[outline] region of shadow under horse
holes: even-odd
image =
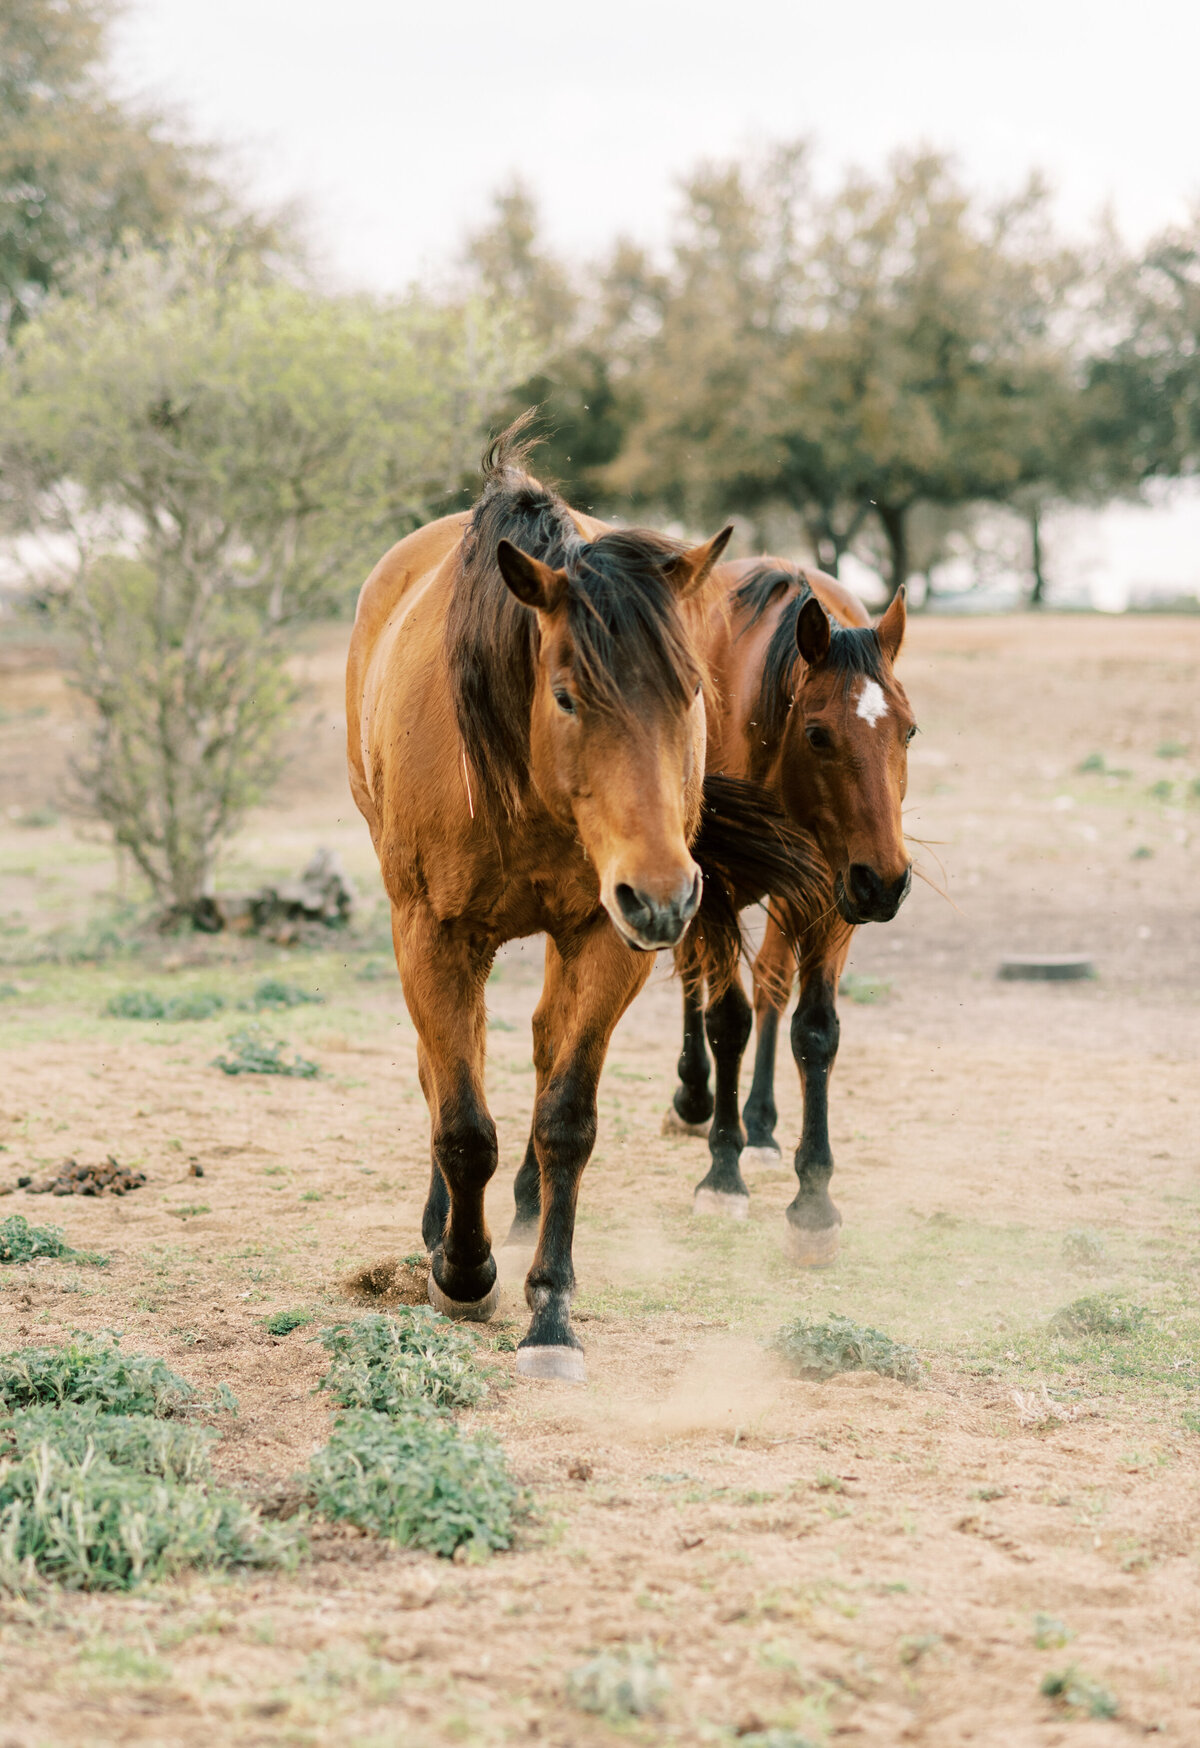
[[[484,457],[484,488],[472,511],[435,521],[402,540],[380,562],[362,589],[347,661],[347,723],[350,787],[371,831],[391,909],[394,952],[418,1042],[419,1077],[431,1116],[432,1170],[421,1230],[430,1255],[429,1300],[450,1316],[484,1321],[498,1305],[497,1273],[483,1202],[497,1163],[497,1134],[484,1097],[485,985],[498,946],[514,937],[547,934],[545,982],[533,1023],[536,1097],[517,1228],[537,1217],[537,1240],[525,1287],[532,1318],[517,1355],[525,1376],[582,1379],[582,1347],[571,1326],[572,1242],[579,1181],[597,1135],[597,1085],[614,1025],[649,976],[658,948],[674,948],[691,926],[704,975],[721,989],[737,971],[737,907],[768,890],[786,890],[800,915],[807,905],[804,847],[773,800],[747,780],[706,787],[707,673],[701,647],[710,575],[730,530],[693,549],[646,530],[602,530],[525,472],[519,421]]]
[[[705,649],[719,703],[709,716],[708,768],[750,779],[767,790],[820,853],[832,882],[832,902],[807,926],[777,894],[753,968],[757,1041],[753,1079],[744,1112],[739,1114],[739,1069],[752,1027],[750,1005],[738,979],[708,992],[702,966],[686,940],[677,953],[684,988],[684,1032],[677,1087],[663,1129],[709,1136],[710,1169],[695,1191],[694,1211],[745,1218],[750,1204],[741,1163],[779,1160],[774,1082],[778,1030],[799,968],[799,998],[791,1026],[791,1045],[803,1091],[803,1126],[794,1157],[798,1189],[786,1212],[787,1253],[800,1264],[820,1266],[836,1256],[842,1218],[828,1191],[834,1165],[829,1135],[828,1090],[841,1032],[835,999],[855,926],[892,920],[910,889],[912,870],[901,818],[907,783],[907,748],[917,730],[912,710],[894,670],[906,627],[903,589],[874,628],[859,601],[833,578],[773,559],[724,564],[714,574],[716,601]],[[710,1089],[707,1041],[715,1064],[715,1092]]]

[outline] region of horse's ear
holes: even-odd
[[[906,626],[906,588],[901,584],[876,628],[876,633],[882,650],[890,662],[894,663],[901,648]]]
[[[500,539],[496,549],[497,565],[509,590],[525,606],[546,613],[552,613],[562,602],[567,586],[565,574],[532,557],[505,539]]]
[[[685,598],[701,586],[723,554],[733,532],[733,525],[729,524],[709,541],[687,550],[670,563],[667,569],[668,578],[681,598]]]
[[[809,595],[802,605],[796,621],[796,642],[801,656],[809,668],[818,667],[824,662],[829,652],[831,640],[831,625],[825,609],[815,595]]]

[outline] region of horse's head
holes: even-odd
[[[530,776],[548,810],[573,828],[599,879],[601,901],[623,941],[640,951],[672,946],[680,939],[700,905],[701,875],[688,846],[698,826],[704,773],[706,730],[702,664],[680,604],[702,585],[726,545],[730,528],[691,551],[643,531],[615,530],[569,550],[565,568],[554,568],[502,539],[495,550],[498,567],[509,589],[539,620],[530,729]]]
[[[835,627],[815,595],[803,600],[795,621],[796,643],[805,666],[788,720],[782,759],[783,797],[788,811],[812,831],[833,871],[836,902],[844,921],[855,924],[893,919],[911,886],[911,865],[900,817],[907,784],[907,747],[916,731],[914,716],[893,668],[905,631],[904,590],[899,591],[875,629]]]

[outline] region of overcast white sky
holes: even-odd
[[[896,147],[924,142],[955,151],[971,178],[990,190],[1011,187],[1034,165],[1051,175],[1066,222],[1084,224],[1108,201],[1135,238],[1179,216],[1200,196],[1200,5],[1194,0],[1005,0],[1004,5],[961,0],[613,0],[590,7],[557,0],[135,0],[117,39],[117,72],[125,88],[178,106],[198,134],[236,146],[255,192],[271,200],[302,198],[327,267],[342,281],[389,289],[446,260],[497,184],[517,171],[539,194],[551,237],[576,254],[599,249],[620,229],[651,242],[669,226],[674,179],[700,157],[809,133],[830,172],[851,161],[875,167]]]

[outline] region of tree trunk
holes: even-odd
[[[888,579],[888,597],[889,603],[907,580],[909,572],[908,530],[907,521],[910,505],[893,506],[876,503],[876,513],[888,543],[890,560],[890,573]]]
[[[1040,507],[1035,504],[1029,512],[1029,520],[1031,540],[1031,568],[1034,580],[1028,603],[1029,607],[1036,609],[1045,607],[1046,581],[1043,568],[1043,554],[1041,538]]]

